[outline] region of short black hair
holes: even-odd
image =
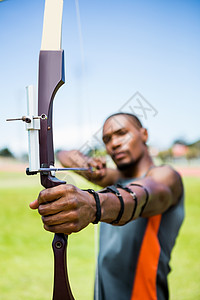
[[[104,125],[106,121],[112,117],[119,115],[126,115],[130,117],[130,119],[131,117],[134,123],[135,126],[136,124],[138,128],[143,128],[143,126],[141,122],[137,116],[133,114],[124,112],[117,112],[119,113],[115,113],[111,115],[108,117],[107,118],[104,123]]]

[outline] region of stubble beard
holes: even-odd
[[[117,169],[120,171],[128,171],[134,169],[134,168],[136,165],[136,161],[134,161],[132,160],[131,162],[119,164],[117,165]]]
[[[117,167],[117,169],[121,172],[125,174],[123,175],[129,176],[131,173],[132,175],[132,173],[138,164],[140,160],[143,155],[141,154],[138,158],[134,159],[133,158],[130,162],[118,164]]]

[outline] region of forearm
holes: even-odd
[[[146,194],[144,190],[143,190],[139,187],[134,187],[134,192],[132,188],[133,193],[130,193],[121,188],[117,188],[123,200],[124,206],[124,208],[122,216],[118,223],[112,222],[114,221],[118,218],[120,210],[121,210],[122,206],[118,197],[114,194],[110,192],[104,193],[99,192],[98,194],[100,199],[101,209],[101,222],[112,223],[110,224],[117,225],[123,225],[130,221],[131,221],[139,217],[143,207],[145,205],[146,201]]]
[[[89,166],[88,165],[88,161],[87,156],[83,155],[80,151],[76,150],[71,150],[69,151],[60,151],[57,153],[57,157],[58,159],[64,167],[75,167],[80,168]]]
[[[95,170],[91,171],[78,171],[77,173],[82,176],[86,178],[88,180],[100,186],[105,187],[114,184],[117,180],[119,176],[119,172],[115,169],[107,168],[105,163],[102,163],[103,158],[91,158],[84,155],[79,151],[77,150],[72,150],[70,151],[62,151],[58,152],[57,157],[61,163],[64,167],[89,168],[88,169],[91,167]]]
[[[120,193],[123,199],[124,205],[124,210],[121,219],[117,225],[123,225],[130,221],[137,219],[139,217],[150,217],[155,215],[160,214],[167,210],[173,203],[171,190],[167,187],[161,184],[157,185],[149,179],[147,180],[140,181],[132,183],[135,185],[129,185],[128,188],[132,193],[125,191],[124,189],[118,188],[117,189]],[[112,223],[117,217],[121,208],[120,202],[118,198],[115,194],[111,193],[99,193],[101,207],[101,222]],[[135,195],[135,197],[132,196]]]
[[[69,151],[62,151],[58,152],[57,157],[58,159],[64,167],[81,168],[88,168],[89,170],[89,158],[77,150],[71,150]],[[92,176],[91,171],[77,171],[78,174],[86,178],[87,180],[92,181]]]

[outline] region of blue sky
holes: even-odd
[[[80,33],[78,29],[75,0],[64,0],[62,47],[65,53],[66,84],[58,91],[54,105],[54,140],[56,148],[67,148],[82,147],[96,137],[105,118],[110,114],[121,110],[123,106],[126,111],[133,109],[136,114],[141,115],[141,120],[149,130],[150,135],[149,144],[162,148],[171,145],[174,139],[183,138],[188,142],[192,142],[200,138],[199,122],[200,104],[200,1],[169,1],[121,0],[99,1],[79,0],[82,38],[82,48],[80,44]],[[38,58],[41,42],[44,4],[43,0],[26,1],[22,0],[7,0],[0,3],[0,94],[0,126],[1,130],[0,149],[7,146],[17,154],[27,150],[27,134],[23,123],[6,123],[5,119],[9,117],[17,117],[26,114],[26,98],[25,87],[30,84],[37,85]],[[140,103],[145,98],[146,116],[138,106],[138,97],[128,100],[137,92],[144,97],[139,99]]]

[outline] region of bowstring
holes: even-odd
[[[83,43],[83,39],[82,30],[80,13],[79,0],[75,0],[76,13],[78,30],[80,47],[81,58],[81,62],[83,78],[84,78],[85,72],[85,59]],[[98,224],[95,224],[94,227],[94,253],[96,269],[95,280],[95,299],[98,300],[98,261],[99,241],[99,228]],[[90,106],[89,104],[87,108],[88,114],[87,119],[88,121],[90,133],[91,138],[92,136],[92,122],[91,115]],[[94,146],[92,144],[92,151],[94,156],[96,156],[96,150]],[[96,188],[95,191],[97,189],[97,185],[96,184]]]

